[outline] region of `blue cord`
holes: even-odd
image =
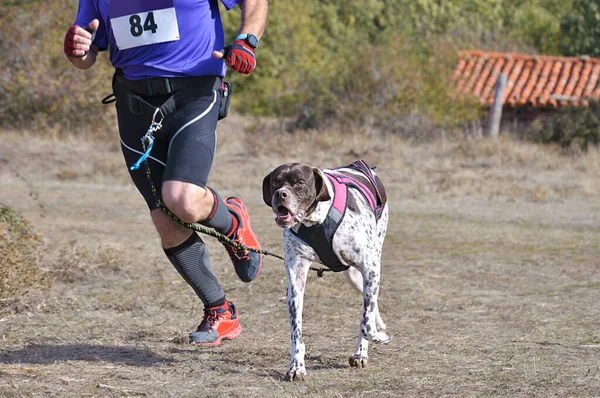
[[[138,160],[134,165],[130,167],[130,170],[138,170],[141,165],[149,156],[153,146],[154,139],[150,137],[149,142],[150,142],[148,147],[145,152]],[[147,139],[145,136],[142,140]]]

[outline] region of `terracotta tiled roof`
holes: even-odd
[[[555,108],[569,104],[577,106],[582,105],[587,106],[589,98],[600,99],[600,59],[585,57],[561,57],[477,51],[460,51],[453,78],[457,93],[476,96],[482,104],[488,106],[493,103],[497,78],[500,73],[507,74],[507,85],[504,93],[503,104],[512,107],[529,106],[544,108]]]

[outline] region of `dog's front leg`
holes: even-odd
[[[307,374],[305,364],[305,344],[302,337],[302,323],[303,301],[307,276],[311,261],[306,255],[313,250],[304,245],[300,246],[296,240],[290,241],[285,238],[285,266],[288,279],[286,296],[287,300],[292,345],[291,348],[291,362],[288,371],[285,376],[285,380],[305,380]]]

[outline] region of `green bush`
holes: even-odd
[[[573,0],[572,8],[562,17],[560,26],[562,35],[560,43],[560,47],[563,54],[571,56],[586,55],[596,57],[600,56],[600,0]]]
[[[457,126],[461,121],[477,119],[478,107],[455,100],[452,95],[451,73],[457,57],[451,43],[434,38],[426,42],[415,38],[410,24],[402,25],[397,13],[403,9],[403,3],[376,0],[362,1],[349,1],[288,0],[270,2],[268,25],[257,53],[258,65],[256,72],[249,77],[230,76],[236,87],[233,97],[234,108],[253,114],[296,118],[298,127],[312,128],[330,122],[354,125],[368,125],[393,130],[400,119],[408,115],[420,114],[436,123]],[[238,22],[229,19],[224,26],[237,30]],[[234,13],[227,13],[226,18],[239,17]]]
[[[590,145],[598,146],[600,139],[600,103],[597,101],[591,101],[588,107],[571,107],[560,109],[549,115],[543,118],[542,126],[539,132],[541,141],[545,143],[557,143],[564,148],[573,148],[587,150]]]
[[[77,0],[68,1],[52,1],[4,2],[0,7],[0,50],[3,55],[0,59],[0,109],[1,127],[22,130],[32,130],[47,134],[49,129],[54,134],[71,134],[91,130],[95,132],[106,131],[109,125],[109,107],[100,107],[100,99],[111,91],[110,86],[112,70],[106,60],[100,60],[93,70],[83,71],[73,68],[63,54],[63,37],[68,27],[73,23],[77,9]],[[111,122],[110,128],[115,129]]]

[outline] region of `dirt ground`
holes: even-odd
[[[255,229],[265,248],[281,254],[281,232],[261,198],[261,179],[274,167],[287,161],[302,161],[321,167],[340,166],[361,157],[376,167],[389,191],[391,218],[384,250],[380,307],[392,341],[387,345],[371,345],[369,368],[357,369],[347,366],[356,342],[362,301],[339,274],[309,275],[304,318],[308,381],[288,383],[282,380],[289,363],[290,338],[285,301],[286,277],[281,260],[267,256],[261,277],[248,285],[238,280],[224,250],[211,237],[206,238],[217,274],[229,299],[237,304],[244,330],[239,338],[208,350],[189,345],[185,339],[201,320],[201,304],[165,258],[143,202],[123,168],[116,135],[112,143],[101,144],[77,137],[62,141],[17,132],[0,132],[0,204],[11,207],[31,220],[45,241],[41,264],[55,275],[50,291],[24,297],[21,306],[0,313],[0,397],[287,397],[514,396],[599,397],[600,389],[600,154],[596,151],[576,156],[565,155],[554,149],[505,139],[494,142],[483,140],[441,141],[423,145],[367,132],[350,134],[246,132],[242,119],[232,115],[219,127],[219,148],[210,184],[224,196],[237,195],[247,203]]]

